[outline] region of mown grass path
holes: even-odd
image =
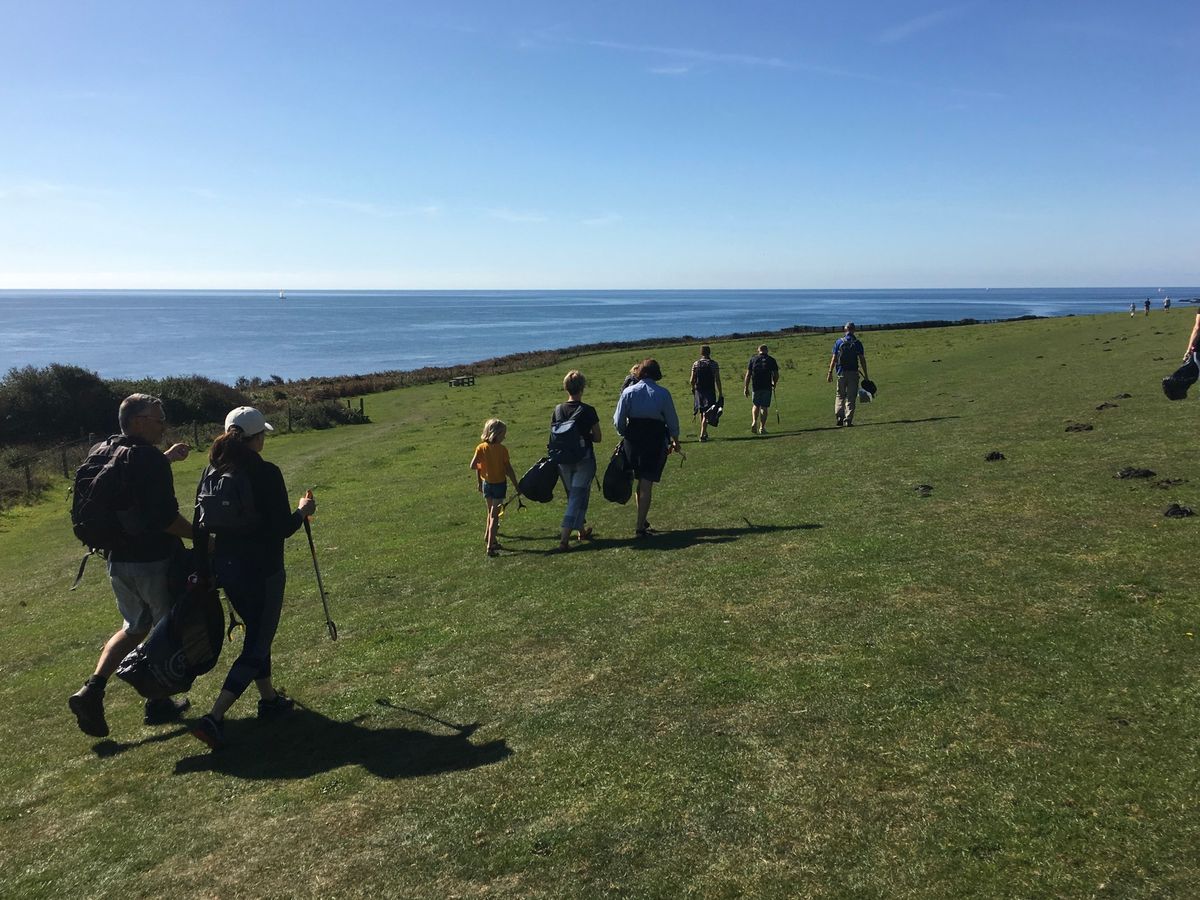
[[[712,443],[698,445],[685,383],[694,348],[656,351],[685,421],[685,464],[673,457],[650,514],[660,537],[635,544],[632,510],[593,497],[594,543],[564,556],[553,555],[563,499],[504,517],[501,559],[482,553],[483,506],[466,465],[485,417],[504,417],[517,470],[537,460],[566,366],[485,379],[475,388],[420,387],[367,398],[373,425],[270,439],[266,454],[281,466],[294,495],[313,486],[322,505],[313,527],[341,641],[327,641],[303,535],[290,542],[288,598],[275,654],[276,679],[306,707],[282,724],[259,728],[248,696],[230,714],[227,750],[211,756],[180,728],[143,728],[135,695],[120,683],[109,688],[110,741],[80,735],[65,705],[118,621],[99,567],[75,594],[65,593],[78,558],[61,496],[0,517],[0,710],[0,885],[5,896],[788,897],[1192,896],[1200,840],[1195,555],[1198,520],[1163,518],[1170,501],[1200,508],[1195,402],[1167,403],[1157,384],[1174,366],[1192,319],[1181,310],[864,335],[879,402],[861,408],[855,429],[835,429],[826,370],[832,337],[787,337],[771,345],[784,370],[768,436],[752,437],[739,381],[753,341],[714,345],[730,404]],[[579,358],[611,450],[615,390],[637,354],[622,351]],[[201,460],[176,466],[178,494],[189,501]],[[190,695],[206,708],[233,652]],[[1125,465],[1154,469],[1153,480],[1114,479]]]

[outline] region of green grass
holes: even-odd
[[[1174,367],[1191,317],[1155,313],[866,334],[864,340],[880,395],[849,431],[832,428],[832,389],[823,381],[832,338],[800,335],[771,342],[784,373],[767,437],[749,435],[749,408],[736,389],[753,341],[714,344],[731,402],[713,441],[701,446],[685,416],[685,464],[673,456],[650,515],[661,537],[633,543],[633,510],[592,498],[597,541],[577,553],[554,557],[563,498],[503,519],[504,557],[483,555],[483,507],[467,465],[484,418],[503,416],[518,471],[537,460],[566,366],[483,379],[473,390],[430,385],[367,398],[372,425],[270,439],[266,454],[281,466],[294,495],[311,485],[322,506],[313,527],[340,641],[327,641],[303,535],[290,541],[288,598],[275,651],[276,679],[307,707],[285,723],[259,728],[248,696],[231,711],[228,749],[211,756],[180,728],[143,728],[138,698],[120,683],[109,689],[110,741],[83,737],[65,706],[118,620],[98,566],[74,595],[65,593],[78,559],[62,495],[0,517],[0,710],[0,889],[6,896],[867,897],[1192,896],[1200,836],[1195,571],[1196,520],[1163,518],[1170,501],[1200,508],[1194,404],[1166,402],[1156,382]],[[615,390],[637,353],[622,351],[579,358],[611,449]],[[682,413],[689,410],[685,376],[695,348],[656,350]],[[234,653],[191,691],[197,707],[209,704]],[[175,468],[185,500],[200,468],[197,457]],[[1154,469],[1151,482],[1114,479],[1124,465]]]

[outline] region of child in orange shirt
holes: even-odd
[[[477,489],[482,492],[487,504],[487,516],[485,528],[485,544],[488,556],[498,556],[500,547],[497,541],[499,513],[506,495],[506,477],[511,480],[519,494],[518,481],[509,459],[508,450],[502,445],[507,431],[506,423],[493,417],[485,422],[481,436],[481,443],[476,447],[470,466],[477,474]]]

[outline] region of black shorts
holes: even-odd
[[[694,390],[694,412],[702,413],[716,404],[717,399],[715,395],[701,390]]]
[[[664,423],[657,419],[629,419],[624,436],[624,450],[627,462],[638,479],[656,483],[660,481],[668,454],[668,434]]]

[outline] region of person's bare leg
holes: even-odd
[[[637,532],[643,532],[646,528],[646,524],[651,503],[653,483],[648,481],[639,479],[637,495],[637,503],[638,507],[637,516]]]
[[[100,656],[94,674],[106,678],[113,674],[124,657],[140,643],[146,637],[146,633],[136,634],[129,634],[123,629],[110,636]]]

